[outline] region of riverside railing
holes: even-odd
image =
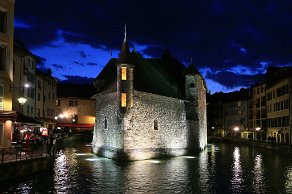
[[[0,164],[6,163],[9,162],[15,162],[19,161],[32,159],[46,157],[48,156],[47,152],[47,148],[46,144],[36,145],[32,144],[30,145],[26,145],[24,142],[24,144],[12,146],[13,147],[0,147]]]

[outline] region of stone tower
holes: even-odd
[[[206,103],[206,93],[207,89],[206,84],[204,80],[194,64],[190,64],[185,71],[185,97],[187,101],[186,103],[185,101],[186,111],[187,127],[189,132],[188,147],[192,150],[198,149],[202,150],[206,147],[207,143],[207,126]]]
[[[118,63],[117,66],[117,85],[118,107],[118,112],[119,118],[124,120],[124,130],[128,127],[126,123],[127,123],[125,119],[131,112],[131,108],[133,107],[134,102],[133,98],[134,88],[133,83],[134,75],[134,67],[131,63],[130,53],[128,44],[126,40],[126,27],[125,29],[125,36],[123,44],[121,50]]]

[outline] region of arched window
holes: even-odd
[[[156,120],[154,120],[154,130],[158,130],[158,121]]]

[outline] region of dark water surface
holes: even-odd
[[[2,182],[0,188],[0,193],[111,193],[207,193],[292,193],[292,155],[285,152],[274,151],[267,149],[256,148],[245,146],[238,146],[234,144],[209,144],[207,149],[195,156],[186,156],[160,160],[150,160],[130,162],[119,162],[104,158],[98,157],[90,153],[90,147],[83,145],[70,148],[65,148],[59,152],[56,158],[53,171],[48,172],[20,179]]]

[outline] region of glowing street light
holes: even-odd
[[[23,97],[19,97],[18,100],[19,104],[24,105],[27,100],[27,99]]]
[[[59,114],[58,117],[62,119],[65,117],[64,114]]]
[[[239,131],[239,127],[234,127],[234,131],[237,131],[235,132]]]
[[[256,130],[257,131],[261,130],[261,128],[259,127],[257,127]]]

